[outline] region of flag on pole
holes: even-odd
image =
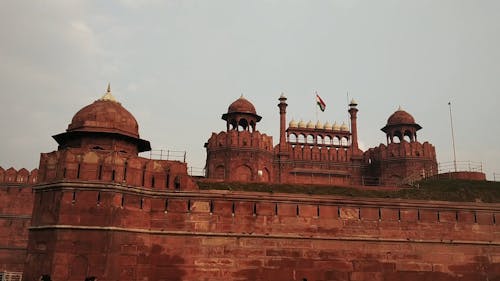
[[[322,112],[324,112],[326,107],[326,104],[317,93],[316,95],[316,102]]]

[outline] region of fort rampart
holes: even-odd
[[[166,192],[115,184],[101,184],[88,182],[62,182],[37,186],[36,199],[47,203],[35,210],[30,235],[37,234],[28,247],[28,261],[42,264],[31,264],[26,268],[50,271],[57,280],[76,280],[85,275],[98,275],[103,280],[300,280],[414,280],[492,280],[500,276],[500,228],[497,222],[500,212],[499,204],[437,202],[388,199],[359,199],[340,197],[210,191],[184,192]],[[27,279],[41,272],[25,272]]]

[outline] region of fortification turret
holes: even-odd
[[[254,105],[242,96],[230,104],[226,113],[222,114],[222,119],[226,121],[226,132],[214,133],[212,135],[205,145],[207,153],[206,168],[206,178],[219,180],[232,181],[249,182],[253,181],[264,182],[272,181],[273,177],[272,169],[273,153],[273,144],[272,137],[265,134],[261,134],[256,128],[256,124],[261,120],[261,116],[258,115]]]
[[[428,142],[421,143],[417,141],[417,136],[416,132],[422,128],[415,120],[413,116],[400,108],[388,117],[387,123],[381,130],[386,133],[387,145],[382,144],[365,152],[364,157],[365,161],[368,165],[369,176],[377,179],[381,184],[390,185],[397,185],[406,184],[433,175],[437,173],[437,163],[435,149],[433,145]]]

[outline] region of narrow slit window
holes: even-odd
[[[102,178],[102,172],[103,166],[101,165],[103,164],[99,165],[98,174],[98,180],[101,180]]]

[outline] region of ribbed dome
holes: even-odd
[[[311,121],[309,121],[306,126],[308,128],[314,129],[315,127],[314,123]]]
[[[243,94],[241,97],[232,103],[231,104],[228,108],[228,112],[226,113],[244,113],[257,114],[254,105],[249,101],[245,98],[244,99]]]
[[[389,117],[387,121],[387,125],[394,125],[411,124],[415,124],[415,120],[413,116],[408,113],[400,108]]]
[[[67,132],[72,132],[76,131],[83,132],[96,132],[117,133],[135,138],[139,138],[138,123],[132,114],[123,107],[120,103],[115,101],[114,98],[109,98],[111,95],[109,91],[104,97],[91,104],[84,107],[76,113],[68,127]]]
[[[333,127],[334,132],[335,131],[339,131],[341,128],[341,126],[336,122],[334,122]]]
[[[306,124],[305,121],[301,120],[300,121],[298,124],[298,127],[301,128],[306,128]]]
[[[341,126],[340,125],[340,130],[343,131],[349,131],[349,127],[343,122]]]
[[[298,123],[293,119],[292,119],[289,124],[289,127],[292,128],[296,128],[298,127]]]
[[[315,126],[316,129],[323,129],[323,124],[318,120]]]
[[[332,130],[332,125],[327,121],[324,125],[324,129],[327,130]]]

